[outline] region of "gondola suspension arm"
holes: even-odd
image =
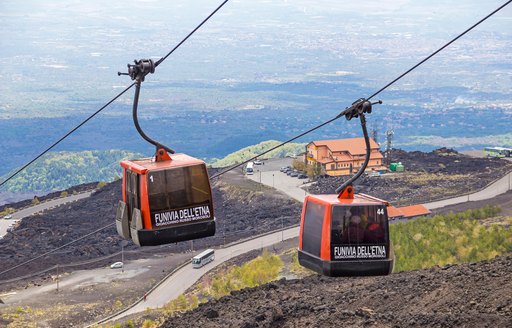
[[[346,181],[338,188],[336,190],[337,195],[338,193],[338,198],[344,198],[348,197],[353,198],[353,192],[352,183],[360,177],[365,170],[369,162],[371,150],[369,138],[366,126],[366,119],[364,114],[366,113],[370,114],[372,110],[372,105],[377,104],[382,104],[382,101],[378,101],[373,103],[363,98],[356,101],[349,107],[339,114],[339,116],[344,116],[348,120],[359,117],[360,119],[362,129],[366,147],[366,156],[364,162],[356,174]]]
[[[131,77],[131,79],[135,81],[135,91],[132,114],[134,123],[136,129],[143,139],[154,145],[156,149],[155,161],[169,160],[171,159],[168,153],[173,154],[176,152],[168,147],[152,139],[144,132],[139,124],[137,112],[141,85],[144,80],[146,75],[151,74],[155,72],[155,63],[150,59],[142,59],[138,61],[134,59],[134,64],[128,64],[128,73],[124,73],[118,72],[118,75],[127,75]]]

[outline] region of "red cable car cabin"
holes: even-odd
[[[160,157],[135,160],[127,160],[120,163],[123,169],[123,199],[119,204],[116,216],[116,225],[118,233],[125,238],[131,238],[136,245],[143,246],[149,246],[165,244],[211,236],[215,234],[215,222],[211,189],[207,170],[204,162],[184,154],[174,154],[169,156],[164,150],[160,150]]]
[[[298,260],[301,265],[324,275],[333,276],[387,275],[392,272],[394,261],[388,231],[387,202],[364,194],[354,195],[353,188],[349,186],[341,196],[335,194],[325,195],[309,195],[305,197],[301,218],[299,239]]]

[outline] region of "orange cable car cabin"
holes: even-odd
[[[336,194],[326,195],[310,195],[306,196],[303,207],[300,224],[298,258],[300,264],[318,273],[328,276],[347,276],[386,275],[392,272],[394,261],[388,231],[387,202],[364,194],[353,195],[352,187],[348,187],[349,196],[340,197]]]
[[[177,154],[171,149],[154,140],[144,133],[138,122],[137,113],[141,84],[147,74],[154,73],[156,65],[151,59],[142,59],[132,64],[128,64],[128,73],[119,73],[119,75],[129,75],[135,82],[135,92],[132,114],[135,127],[144,140],[157,147],[155,157],[135,160],[125,160],[120,163],[123,170],[122,193],[123,200],[119,201],[116,216],[116,227],[119,235],[126,239],[131,238],[136,245],[143,246],[154,246],[213,236],[216,230],[212,194],[209,177],[204,161],[195,158],[184,154]]]
[[[381,102],[372,103],[366,99],[360,98],[338,116],[345,116],[348,121],[359,116],[366,146],[366,157],[358,172],[336,189],[336,194],[318,195],[309,195],[305,197],[301,218],[299,236],[298,259],[301,265],[323,275],[330,276],[353,276],[384,275],[392,273],[394,263],[394,256],[391,243],[389,239],[389,226],[387,212],[388,203],[380,199],[364,194],[355,194],[352,183],[360,177],[367,167],[370,157],[370,143],[366,125],[365,113],[371,113],[373,105]]]
[[[170,156],[165,154],[171,158],[167,160],[159,160],[151,158],[134,160],[125,160],[120,163],[123,169],[123,200],[120,201],[116,217],[116,225],[118,233],[125,238],[131,238],[138,246],[153,246],[207,237],[215,234],[215,221],[210,183],[205,163],[200,160],[184,154],[174,154]]]

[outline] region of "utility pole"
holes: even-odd
[[[376,128],[373,128],[372,130],[371,137],[378,145],[377,137],[378,139],[378,132]]]
[[[59,292],[59,264],[57,264],[57,279],[56,277],[57,281],[57,292]]]
[[[284,240],[284,220],[282,216],[281,217],[282,233],[282,243]]]
[[[121,243],[122,249],[121,253],[122,257],[121,259],[122,265],[122,273],[124,273],[124,243]]]
[[[121,259],[122,267],[121,265],[122,273],[124,273],[124,247],[128,246],[129,242],[126,240],[122,240],[120,241],[121,247]]]
[[[394,132],[392,129],[386,131],[387,142],[385,156],[388,163],[388,165],[391,160],[390,157],[390,153],[392,146],[392,140]]]

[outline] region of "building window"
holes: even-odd
[[[335,170],[335,164],[331,164],[331,170]]]

